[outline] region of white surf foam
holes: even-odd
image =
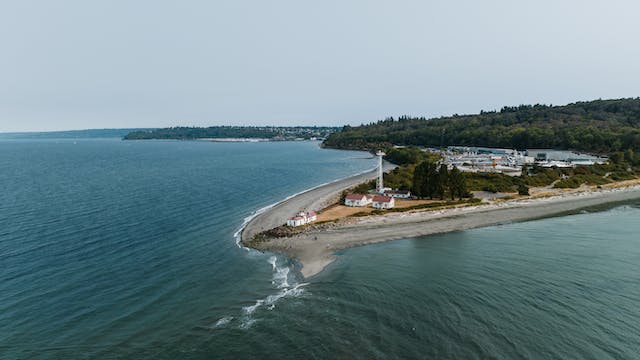
[[[285,289],[289,287],[288,279],[290,270],[289,267],[277,267],[276,261],[277,261],[276,257],[272,255],[268,262],[272,264],[272,268],[274,272],[272,282],[273,285],[280,289],[285,288]]]
[[[257,321],[253,316],[254,314],[259,308],[264,307],[268,310],[272,310],[276,307],[276,303],[283,298],[288,297],[300,297],[304,292],[304,286],[308,285],[308,283],[297,283],[294,279],[290,279],[290,269],[287,265],[279,266],[278,264],[278,260],[276,256],[272,256],[267,260],[272,266],[273,275],[272,279],[272,283],[279,291],[262,299],[258,299],[253,305],[246,306],[242,308],[243,315],[241,319],[240,329],[248,329]]]
[[[225,326],[232,320],[233,320],[234,317],[230,316],[228,316],[220,319],[215,323],[214,328],[217,328]]]
[[[266,300],[262,299],[258,299],[255,304],[250,306],[243,307],[243,313],[246,315],[250,315],[254,313],[257,308],[261,306],[264,302]]]
[[[244,320],[243,320],[240,325],[239,328],[245,330],[250,328],[256,321],[255,319],[249,318]]]

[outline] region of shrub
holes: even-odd
[[[518,193],[519,195],[523,195],[528,196],[529,194],[529,188],[523,183],[521,183],[518,187]]]

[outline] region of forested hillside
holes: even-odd
[[[515,107],[505,107],[498,111],[483,112],[475,115],[459,115],[430,119],[404,116],[397,119],[390,118],[366,125],[354,127],[345,126],[342,131],[331,135],[324,142],[325,146],[346,149],[363,149],[368,150],[387,147],[391,145],[413,145],[435,147],[456,145],[510,148],[518,149],[537,148],[549,148],[579,150],[597,153],[608,153],[630,149],[640,151],[640,98],[579,102],[563,106],[533,105],[523,105]]]

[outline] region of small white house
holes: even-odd
[[[366,206],[372,202],[372,198],[362,194],[348,194],[345,198],[344,204],[347,206],[356,207],[361,207]]]
[[[305,218],[301,216],[295,216],[287,220],[287,225],[293,227],[304,225],[306,222],[305,223]]]
[[[396,190],[387,190],[389,191],[385,191],[384,195],[394,198],[399,198],[406,199],[410,198],[411,194],[410,191]]]
[[[295,227],[305,225],[309,223],[313,222],[317,220],[317,213],[312,211],[308,212],[306,212],[302,211],[295,216],[287,220],[287,226]]]
[[[395,202],[394,198],[389,196],[378,195],[373,198],[373,207],[377,209],[390,209],[394,207],[395,203]]]

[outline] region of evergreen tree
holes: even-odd
[[[426,162],[422,162],[415,167],[413,177],[412,190],[415,195],[420,198],[425,197],[426,193],[424,190],[424,183],[426,182],[427,166]]]
[[[634,164],[635,157],[634,152],[632,149],[627,149],[627,150],[624,154],[624,160],[628,163],[632,165]]]
[[[438,188],[439,177],[436,164],[429,161],[424,161],[417,165],[414,171],[413,182],[413,191],[416,196],[423,198],[427,197],[432,198],[437,192]]]
[[[460,200],[467,195],[466,181],[463,174],[459,170],[455,165],[450,172],[449,177],[450,191],[452,199],[454,198],[454,195],[457,195]]]
[[[437,165],[431,162],[427,162],[427,169],[426,184],[424,184],[426,192],[426,196],[429,196],[430,199],[433,199],[433,197],[438,195],[439,189],[439,175]]]
[[[447,165],[443,163],[440,166],[438,174],[438,182],[437,195],[439,196],[440,200],[443,200],[445,195],[446,189],[448,185],[448,179],[449,177]]]
[[[529,188],[524,183],[520,183],[518,186],[518,194],[520,195],[524,195],[528,196],[529,194]]]

